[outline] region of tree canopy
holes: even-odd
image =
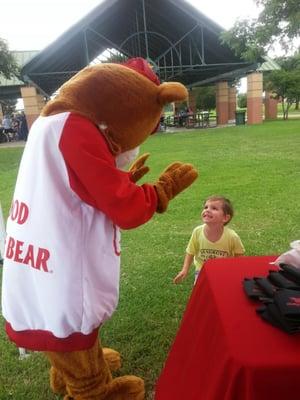
[[[216,108],[216,91],[215,86],[210,86],[206,87],[201,87],[196,89],[196,108],[200,110],[210,111],[211,110]]]
[[[236,55],[240,56],[246,60],[254,60],[268,51],[274,43],[280,43],[283,49],[291,49],[293,40],[300,37],[300,13],[299,0],[255,0],[256,4],[262,8],[258,18],[250,20],[240,20],[236,22],[232,29],[223,33],[221,40],[232,48]]]
[[[300,97],[300,51],[292,56],[286,57],[280,57],[275,60],[281,66],[281,70],[273,71],[266,74],[264,81],[265,89],[273,93],[273,96],[281,101],[283,114],[283,119],[288,119],[289,110],[292,104],[296,102],[296,108],[298,108]]]
[[[16,75],[17,76],[19,72],[19,68],[16,61],[13,56],[13,55],[9,50],[7,43],[5,40],[0,38],[0,75],[4,76],[5,78],[9,79]]]

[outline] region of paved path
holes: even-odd
[[[0,148],[18,147],[24,147],[26,143],[25,141],[12,141],[14,142],[10,142],[0,143]]]

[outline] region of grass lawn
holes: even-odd
[[[148,224],[131,231],[124,231],[122,235],[122,259],[120,301],[117,310],[110,321],[106,323],[101,332],[103,345],[116,348],[123,354],[123,366],[119,374],[134,374],[145,378],[148,400],[152,399],[152,392],[177,330],[192,288],[193,273],[179,286],[172,285],[172,279],[181,267],[186,245],[192,230],[199,222],[200,209],[205,198],[212,194],[223,194],[231,199],[235,207],[235,215],[230,226],[238,232],[245,246],[247,255],[270,255],[279,254],[287,250],[292,240],[300,239],[300,164],[299,160],[300,138],[300,120],[268,122],[261,125],[231,127],[172,133],[161,133],[149,138],[140,151],[151,153],[148,163],[151,169],[146,181],[153,182],[166,165],[177,160],[194,163],[201,175],[194,185],[171,202],[167,213],[155,216]],[[48,400],[59,399],[50,392],[48,381],[48,365],[40,353],[34,353],[24,361],[19,361],[16,347],[7,341],[3,327],[0,331],[0,400]],[[0,200],[6,217],[8,212],[22,149],[18,148],[0,148]]]

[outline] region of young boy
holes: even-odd
[[[186,250],[186,253],[182,269],[176,276],[173,281],[176,284],[181,282],[187,275],[193,261],[195,265],[195,283],[205,261],[211,258],[243,256],[245,250],[240,238],[235,231],[225,226],[229,223],[233,216],[233,209],[231,201],[221,196],[210,196],[205,202],[203,210],[201,214],[203,224],[194,229]]]

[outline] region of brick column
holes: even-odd
[[[188,105],[189,109],[190,108],[195,114],[197,110],[196,103],[196,94],[195,90],[193,91],[194,90],[189,90]]]
[[[234,87],[229,87],[229,102],[228,107],[229,105],[228,118],[230,120],[235,120],[236,103],[237,101],[236,96],[237,94],[236,87],[232,86]]]
[[[266,91],[265,94],[265,118],[266,120],[273,119],[277,119],[277,108],[278,100],[273,98],[272,97],[272,93]]]
[[[217,121],[217,125],[224,125],[228,123],[228,85],[227,81],[222,81],[224,82],[218,82],[216,85],[216,103]]]
[[[263,81],[263,76],[261,72],[253,72],[247,76],[247,124],[258,124],[262,123],[262,103]]]
[[[21,87],[21,92],[23,100],[24,105],[24,109],[28,126],[29,130],[34,120],[39,116],[42,109],[45,104],[45,102],[43,96],[39,94],[38,93],[35,87]]]

